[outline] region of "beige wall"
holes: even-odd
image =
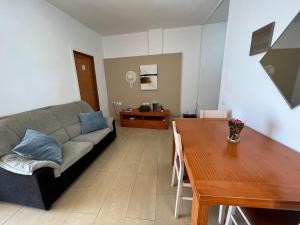
[[[123,106],[117,106],[118,111],[122,109],[130,107],[134,108],[138,108],[142,102],[158,102],[162,104],[165,109],[169,109],[172,115],[179,115],[180,113],[181,76],[181,71],[182,53],[177,53],[173,54],[153,55],[147,56],[129,57],[108,59],[104,59],[105,73],[108,94],[109,110],[111,116],[115,116],[112,104],[113,101],[121,101]],[[158,89],[151,91],[140,91],[140,72],[139,65],[157,64],[158,70]],[[137,75],[137,81],[131,89],[125,78],[125,73],[130,70],[135,71]]]

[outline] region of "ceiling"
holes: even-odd
[[[205,23],[208,17],[218,4],[220,0],[47,0],[47,1],[97,32],[103,35],[109,35],[143,31],[156,28],[169,28],[182,26],[199,25]],[[228,18],[219,18],[220,16],[216,20],[225,20]],[[221,17],[224,17],[224,13],[221,13]]]
[[[208,24],[214,23],[225,22],[228,20],[228,16],[230,0],[223,0],[218,6],[215,11],[211,15],[206,22]]]

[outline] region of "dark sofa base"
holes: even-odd
[[[116,131],[115,124],[113,122],[114,130],[110,133],[96,145],[95,145],[93,149],[65,171],[57,178],[54,177],[54,173],[52,168],[43,168],[35,171],[33,175],[29,176],[16,174],[0,168],[0,201],[2,201],[24,205],[47,210],[57,199],[72,183],[94,160],[116,137]]]

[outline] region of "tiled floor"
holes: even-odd
[[[160,130],[125,128],[118,127],[118,136],[115,142],[111,144],[77,180],[58,200],[49,211],[44,211],[0,202],[0,224],[11,225],[86,225],[94,224],[95,225],[185,225],[190,224],[191,202],[183,202],[181,206],[179,219],[174,219],[173,212],[175,200],[176,187],[170,187],[171,173],[171,160],[172,134],[171,130]],[[216,225],[217,207],[211,209],[210,221],[210,225]],[[191,194],[188,190],[185,194]]]

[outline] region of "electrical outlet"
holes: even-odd
[[[114,101],[112,102],[114,105],[121,106],[122,104],[122,102],[118,101]]]

